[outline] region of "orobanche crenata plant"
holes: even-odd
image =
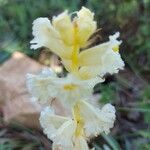
[[[119,53],[119,46],[122,42],[116,39],[119,37],[119,31],[113,35],[109,36],[109,40],[107,42],[88,48],[92,41],[90,37],[96,32],[97,28],[96,20],[94,22],[94,14],[89,9],[82,7],[80,11],[68,14],[68,10],[53,18],[51,22],[48,18],[38,18],[33,23],[33,34],[34,38],[31,42],[31,48],[36,49],[44,46],[61,58],[62,63],[68,72],[68,76],[60,78],[52,69],[44,68],[40,74],[37,75],[27,74],[27,86],[30,93],[36,101],[43,105],[43,109],[40,116],[40,123],[45,133],[53,142],[53,150],[89,150],[87,142],[92,138],[103,132],[107,134],[114,125],[115,117],[115,108],[110,104],[106,104],[100,108],[90,101],[93,90],[93,88],[96,84],[104,81],[104,75],[107,73],[112,74],[117,72],[124,67],[124,63]],[[55,109],[51,106],[51,102],[54,98],[59,100],[59,102],[71,113],[66,116],[61,116],[55,113]]]

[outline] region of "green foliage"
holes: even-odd
[[[120,147],[118,143],[115,139],[116,138],[114,138],[110,135],[102,134],[102,136],[111,147],[112,150],[120,150]]]
[[[41,144],[42,140],[45,142],[46,142],[49,144],[46,146],[50,147],[51,144],[50,143],[41,133],[32,129],[27,128],[18,123],[12,123],[7,126],[7,128],[4,128],[0,121],[1,128],[0,131],[0,150],[45,150],[44,146]]]
[[[9,142],[8,144],[0,144],[0,150],[12,150],[13,147],[12,146]]]
[[[143,137],[148,139],[149,138],[150,140],[150,133],[149,135],[150,131],[149,129],[149,131],[145,130],[142,130],[138,131],[138,134],[142,136]]]
[[[9,58],[11,55],[9,52],[4,51],[0,51],[0,64]]]
[[[141,98],[140,96],[141,100],[141,101],[138,105],[140,108],[150,110],[150,100],[149,102],[150,98],[150,86],[146,86],[141,93]],[[148,112],[145,112],[144,119],[146,123],[150,123],[150,111],[146,111]]]
[[[97,150],[120,150],[120,146],[116,139],[110,135],[107,135],[103,133],[101,135],[104,140],[105,140],[105,144],[104,144],[101,146],[96,143],[93,143],[93,147]]]
[[[96,90],[96,91],[101,93],[100,100],[100,102],[101,104],[112,103],[116,100],[116,84],[115,83],[111,83],[108,85],[102,84],[98,84],[95,90]]]
[[[149,140],[139,138],[138,140],[137,138],[136,142],[135,140],[133,144],[134,144],[134,148],[137,150],[149,150],[150,149],[150,145]]]

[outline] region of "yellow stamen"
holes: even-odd
[[[117,46],[119,45],[115,46],[112,48],[114,52],[118,52],[119,50],[119,46]]]
[[[65,86],[64,84],[64,89],[67,90],[73,90],[78,87],[76,86],[78,85],[72,84],[66,84]]]
[[[78,27],[75,21],[74,24],[74,41],[73,45],[72,60],[72,67],[71,67],[74,72],[76,72],[78,69],[78,59],[79,49],[79,45],[77,36],[78,32]]]
[[[76,131],[75,132],[75,136],[78,137],[83,135],[83,130],[84,132],[83,128],[84,126],[84,122],[80,114],[80,106],[78,102],[77,105],[76,103],[73,109],[74,118],[77,124]]]

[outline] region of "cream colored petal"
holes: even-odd
[[[68,74],[67,77],[61,79],[57,81],[59,82],[55,81],[56,88],[57,87],[56,91],[59,91],[56,94],[56,96],[61,102],[64,106],[70,108],[75,104],[77,100],[86,98],[92,96],[93,91],[93,87],[102,80],[98,79],[100,78],[93,78],[89,80],[82,80],[71,74]]]
[[[97,77],[89,79],[82,80],[79,78],[71,74],[68,74],[68,78],[73,81],[75,82],[73,83],[76,83],[82,87],[84,87],[88,88],[93,89],[96,84],[105,81],[103,80],[99,77]]]
[[[122,42],[117,40],[117,39],[119,36],[120,35],[119,32],[116,32],[114,35],[110,36],[109,37],[109,41],[98,45],[91,48],[87,49],[86,50],[81,52],[79,56],[79,61],[81,66],[90,65],[100,64],[101,62],[101,56],[102,58],[104,54],[108,52],[106,51],[113,51],[112,48],[116,46],[119,46],[121,43]]]
[[[109,43],[105,43],[98,45],[91,48],[87,49],[83,51],[79,54],[79,66],[89,66],[100,65],[102,64],[102,60],[101,60],[104,54],[105,54],[109,47]]]
[[[91,105],[88,103],[84,101],[80,101],[80,111],[81,115],[84,120],[85,126],[84,124],[85,132],[86,136],[88,137],[92,136],[96,136],[102,132],[103,132],[103,130],[100,125],[99,120],[99,114],[100,110],[96,108],[95,108]]]
[[[115,107],[110,104],[107,104],[103,106],[99,115],[99,117],[101,121],[101,125],[105,133],[108,134],[109,133],[111,128],[114,126],[114,122],[116,118],[115,111],[116,113]]]
[[[85,80],[89,79],[94,78],[99,75],[100,75],[101,66],[97,65],[93,66],[84,66],[79,69],[79,75],[81,79]],[[101,78],[100,79],[101,81],[105,81]]]
[[[53,18],[53,22],[52,22],[54,27],[55,27],[56,30],[60,33],[61,37],[65,44],[70,45],[72,45],[74,40],[74,36],[73,35],[74,33],[73,24],[72,24],[70,16],[69,16],[67,11],[66,11],[62,13],[56,17]]]
[[[33,33],[32,31],[34,38],[30,43],[31,43],[31,49],[36,49],[44,46],[45,47],[49,48],[50,50],[59,56],[63,56],[67,55],[65,51],[70,49],[64,45],[58,32],[58,31],[55,30],[51,24],[50,20],[47,18],[39,18],[37,19],[33,22],[33,29],[32,27]]]
[[[110,39],[111,40],[107,42],[96,46],[88,49],[84,51],[82,51],[79,55],[79,66],[81,67],[80,72],[80,74],[85,76],[86,74],[89,76],[95,76],[96,74],[102,76],[107,73],[114,74],[112,73],[116,73],[121,69],[123,69],[124,65],[124,63],[120,56],[119,52],[113,50],[115,47],[120,45],[121,43],[122,42],[115,39],[119,36],[119,33],[117,33],[112,36],[109,37]],[[93,68],[93,72],[91,72],[92,70]]]
[[[77,137],[76,139],[75,137],[73,150],[90,150],[88,146],[87,141],[82,137]]]
[[[59,145],[55,145],[55,143],[53,143],[52,146],[52,150],[66,150],[64,148]]]
[[[84,47],[86,45],[87,41],[89,38],[95,31],[97,27],[96,23],[93,19],[94,17],[94,13],[93,13],[88,9],[84,7],[82,7],[82,9],[78,12],[77,13],[77,17],[74,19],[77,24],[78,30],[78,42],[80,43],[81,47]]]
[[[44,69],[43,69],[41,73],[37,75],[27,74],[27,80],[26,82],[28,90],[30,93],[35,99],[36,100],[40,103],[43,104],[48,103],[54,95],[55,92],[54,83],[53,84],[54,79],[57,79],[56,74],[51,70],[46,68]]]
[[[101,78],[107,73],[111,73],[109,74],[118,73],[118,71],[124,68],[124,63],[122,59],[121,58],[120,54],[117,52],[108,51],[107,53],[103,54],[103,56],[102,57],[98,59],[99,58],[95,58],[96,61],[92,64],[92,60],[89,60],[89,62],[87,66],[84,66],[79,69],[79,74],[82,79],[88,78],[92,78],[97,76],[98,74]],[[95,66],[94,64],[95,62]]]
[[[101,76],[101,72],[102,68],[101,66],[96,64],[95,66],[93,65],[94,66],[88,65],[90,66],[84,66],[79,69],[78,72],[72,72],[71,63],[71,61],[66,59],[67,60],[63,59],[62,62],[64,65],[67,71],[74,74],[75,76],[82,80],[88,80],[94,78],[94,79],[97,78],[98,74],[99,75]],[[103,82],[105,80],[101,77],[101,78],[99,76],[99,82]]]
[[[87,79],[90,78],[96,77],[98,74],[102,79],[103,77],[106,73],[114,74],[112,73],[118,73],[118,71],[124,68],[124,63],[119,53],[118,52],[114,52],[110,50],[107,51],[101,55],[97,54],[96,56],[96,52],[94,57],[94,53],[92,56],[92,54],[88,56],[87,57],[87,61],[84,57],[83,60],[83,61],[85,60],[87,62],[86,66],[85,63],[84,61],[84,64],[85,66],[84,66],[82,66],[79,70],[79,74],[82,79],[87,78]],[[91,58],[89,57],[91,56]],[[99,59],[98,57],[99,55]],[[95,56],[95,60],[94,59]]]
[[[115,52],[113,51],[113,47],[119,46],[120,45],[122,41],[118,41],[117,39],[119,36],[119,32],[116,32],[114,35],[110,36],[109,37],[109,41],[98,45],[91,48],[87,49],[83,51],[79,54],[79,65],[82,66],[87,66],[91,65],[102,64],[102,60],[101,60],[103,56],[107,53],[109,52],[107,51],[117,53],[119,52]]]
[[[80,101],[80,109],[81,115],[84,121],[85,125],[84,124],[85,129],[85,133],[87,137],[96,136],[101,133],[103,132],[108,133],[110,129],[111,127],[112,129],[115,119],[115,109],[112,105],[108,104],[104,105],[101,110],[97,108],[94,107],[90,104],[85,101]],[[104,119],[105,117],[106,119],[106,120]]]
[[[94,17],[94,13],[92,13],[88,8],[84,7],[82,7],[80,11],[77,12],[78,17],[82,18],[87,17],[91,19],[92,21]]]
[[[54,136],[58,129],[67,121],[68,121],[68,118],[62,117],[54,114],[53,108],[52,110],[50,107],[45,107],[47,108],[43,108],[45,109],[41,112],[39,120],[44,132],[48,137],[50,139]]]
[[[62,147],[63,150],[69,150],[73,149],[73,143],[72,139],[73,141],[73,137],[76,127],[76,125],[73,120],[70,119],[64,123],[57,131],[52,137],[51,139],[52,139],[55,146],[57,145],[57,147]]]
[[[99,77],[98,79],[97,77],[99,75],[100,75],[101,70],[101,66],[96,64],[95,66],[90,66],[92,65],[88,66],[84,66],[79,69],[78,72],[74,73],[72,71],[71,64],[71,60],[65,59],[63,59],[62,62],[64,65],[67,71],[73,74],[77,77],[82,80],[88,81],[89,79],[93,80],[93,77],[96,82],[95,78],[96,80],[96,77],[99,81],[96,83],[101,82],[102,82],[105,80]]]
[[[102,59],[102,64],[100,72],[101,75],[103,75],[107,73],[113,74],[114,73],[118,73],[118,71],[123,69],[124,67],[124,63],[119,53],[117,52],[111,51],[107,51],[107,54],[106,52]]]

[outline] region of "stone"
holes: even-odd
[[[4,119],[4,121],[8,123],[13,121],[18,122],[26,126],[28,126],[34,128],[39,128],[39,120],[38,122],[39,115],[41,108],[41,106],[30,101],[30,97],[31,97],[28,93],[26,86],[26,74],[29,73],[33,73],[35,74],[41,71],[43,66],[42,65],[23,54],[19,52],[15,52],[10,59],[3,64],[0,68],[0,105],[3,113]]]

